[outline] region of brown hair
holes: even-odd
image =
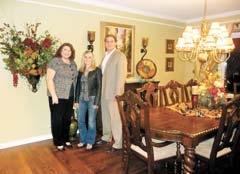
[[[72,44],[68,43],[63,43],[58,49],[56,52],[57,53],[53,56],[55,57],[59,57],[60,59],[61,55],[61,52],[63,48],[63,47],[68,46],[69,47],[71,51],[71,55],[69,59],[72,60],[76,59],[75,58],[75,49],[74,49]]]
[[[105,36],[104,43],[108,37],[112,37],[116,43],[117,41],[117,39],[115,35],[111,34],[108,34]]]

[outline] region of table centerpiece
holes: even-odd
[[[226,93],[224,83],[224,78],[223,80],[217,72],[213,73],[210,73],[207,78],[200,82],[199,91],[199,106],[203,106],[211,108],[217,108],[221,106],[225,101],[226,103]]]

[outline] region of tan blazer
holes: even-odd
[[[122,95],[124,92],[124,87],[127,76],[127,61],[126,57],[123,53],[118,50],[115,50],[109,58],[106,64],[103,75],[102,82],[102,98],[109,100],[115,100],[115,96],[118,95]]]

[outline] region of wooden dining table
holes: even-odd
[[[157,107],[153,108],[150,108],[150,125],[151,135],[155,138],[176,142],[180,142],[184,147],[184,151],[183,174],[191,174],[195,173],[194,167],[196,163],[195,154],[195,149],[198,144],[203,141],[214,136],[218,129],[219,119],[205,117],[189,116],[183,115],[177,112],[166,107]]]

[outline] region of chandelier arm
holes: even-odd
[[[230,58],[231,54],[230,52],[225,54],[229,55],[227,57],[226,59],[225,57],[225,61],[223,62],[225,62]]]
[[[192,52],[186,52],[186,54],[184,54],[185,59],[189,61],[192,59]]]
[[[222,54],[221,54],[219,58],[218,54],[219,55],[216,50],[217,49],[214,49],[212,55],[213,60],[217,63],[218,63],[218,64],[222,62],[221,60]]]
[[[195,58],[196,53],[195,52],[194,50],[190,51],[178,51],[177,53],[177,57],[182,61],[188,61],[193,62]]]
[[[215,51],[213,57],[214,61],[219,64],[225,62],[229,59],[231,54],[229,53],[231,52],[223,53],[219,53],[219,55],[215,49]],[[224,59],[223,57],[224,55]]]
[[[178,59],[185,62],[189,60],[185,57],[185,55],[183,51],[178,51],[177,53],[177,57],[180,58]]]

